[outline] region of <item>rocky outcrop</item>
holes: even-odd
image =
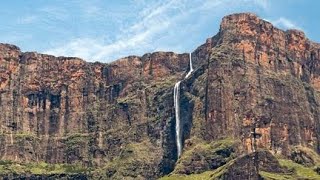
[[[180,109],[183,134],[183,143],[188,154],[183,154],[175,169],[177,159],[175,139],[175,116],[173,102],[173,87],[178,80],[182,80],[189,69],[189,55],[169,52],[158,52],[123,58],[109,64],[86,62],[78,58],[68,57],[57,57],[31,52],[21,52],[18,47],[6,44],[0,44],[0,136],[1,140],[0,155],[1,160],[9,160],[27,167],[34,167],[33,163],[69,164],[95,170],[90,172],[91,177],[117,179],[131,178],[140,179],[151,179],[162,176],[171,172],[183,174],[201,173],[227,164],[237,155],[250,153],[253,147],[251,130],[255,129],[262,136],[256,140],[258,149],[265,149],[272,153],[300,160],[306,157],[291,153],[296,146],[312,149],[316,154],[320,152],[319,85],[320,45],[307,39],[303,32],[295,30],[284,31],[250,13],[241,13],[224,17],[218,34],[209,39],[191,54],[195,71],[181,83]],[[227,138],[239,143],[238,148],[231,147],[215,150],[214,142]],[[34,169],[25,168],[23,172],[27,174],[35,174]]]
[[[266,151],[257,151],[257,152],[249,154],[242,157],[240,157],[233,162],[232,161],[221,175],[217,176],[216,179],[223,179],[227,180],[240,179],[263,179],[259,173],[259,171],[283,174],[291,172],[287,169],[281,166],[278,161],[270,152]]]

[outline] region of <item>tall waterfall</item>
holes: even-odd
[[[180,85],[181,81],[179,81],[175,84],[174,91],[174,103],[176,124],[175,128],[176,132],[176,136],[177,152],[178,157],[180,157],[182,150],[182,135],[181,130],[180,113]],[[190,69],[185,78],[187,78],[191,75],[193,71],[191,54],[190,52],[189,57],[189,63]]]
[[[180,96],[180,85],[181,81],[179,81],[175,84],[174,91],[174,103],[176,124],[175,128],[176,132],[176,136],[177,152],[178,157],[180,157],[182,149],[182,140],[180,124],[180,106],[179,102]]]

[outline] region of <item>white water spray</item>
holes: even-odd
[[[193,72],[192,59],[191,53],[189,53],[189,67],[190,65],[189,69],[190,67],[189,71],[185,77],[186,78],[188,78],[192,73]]]
[[[181,81],[179,81],[175,84],[174,91],[174,102],[175,114],[176,124],[175,128],[176,132],[176,136],[177,152],[178,157],[180,157],[182,150],[182,136],[180,124],[181,124],[180,119],[180,85]],[[190,60],[189,61],[190,69],[185,78],[187,78],[191,75],[193,71],[192,63],[191,52],[189,55]]]

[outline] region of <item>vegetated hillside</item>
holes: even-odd
[[[319,80],[320,45],[307,39],[303,32],[295,30],[282,31],[251,13],[241,13],[224,17],[218,34],[209,39],[191,54],[195,70],[189,78],[183,79],[189,68],[189,54],[177,54],[170,52],[157,52],[141,56],[130,56],[108,64],[98,63],[89,63],[77,58],[57,57],[30,52],[21,52],[16,46],[0,43],[0,158],[0,173],[2,177],[17,178],[28,177],[32,178],[107,179],[155,179],[163,176],[167,179],[183,178],[188,179],[249,179],[320,178],[320,137],[319,98],[320,84]],[[183,152],[181,158],[177,159],[173,88],[176,82],[182,79],[180,99],[180,112],[183,136]],[[252,129],[262,136],[256,140],[257,151],[253,152]]]

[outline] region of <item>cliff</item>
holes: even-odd
[[[320,87],[319,80],[320,44],[308,40],[302,31],[294,30],[283,31],[253,14],[241,13],[224,17],[218,34],[209,39],[191,54],[195,70],[189,78],[183,78],[189,69],[189,54],[178,54],[170,52],[158,52],[146,54],[141,57],[129,56],[108,64],[100,63],[88,63],[78,58],[68,57],[57,57],[31,52],[21,52],[18,47],[6,44],[0,44],[0,144],[0,174],[9,177],[29,177],[37,175],[48,175],[76,174],[81,178],[130,179],[154,179],[171,173],[170,177],[211,172],[210,178],[231,179],[239,176],[225,169],[237,169],[238,165],[251,163],[250,159],[257,153],[265,164],[272,164],[274,168],[263,167],[256,170],[256,164],[245,170],[254,178],[268,177],[272,174],[289,174],[293,177],[306,177],[297,171],[291,172],[286,169],[290,165],[283,163],[289,161],[310,169],[319,165],[320,141],[319,95]],[[175,136],[175,114],[173,98],[173,88],[176,82],[183,79],[181,87],[180,108],[182,126],[183,152],[178,160]],[[256,148],[262,152],[253,152],[252,129],[262,136],[256,139]],[[317,171],[312,171],[317,177]]]

